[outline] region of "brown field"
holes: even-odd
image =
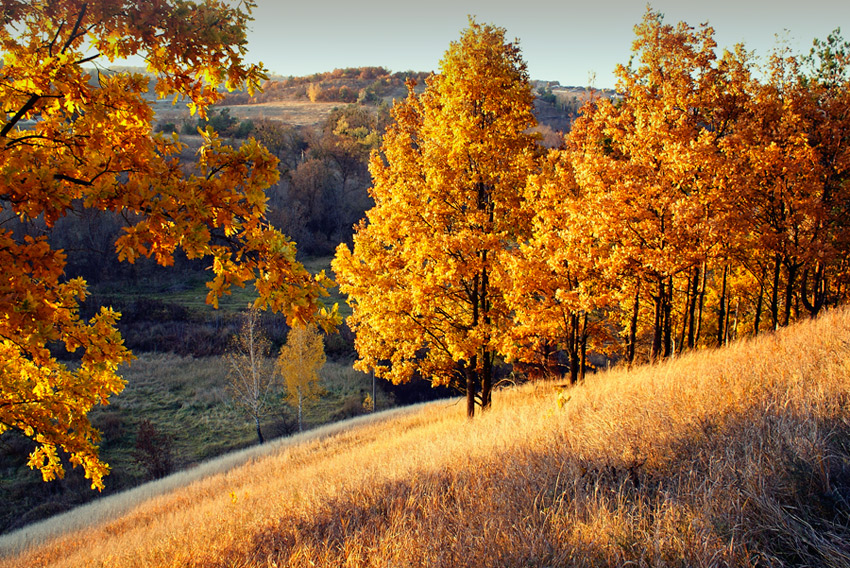
[[[279,121],[296,126],[316,126],[321,124],[331,113],[335,108],[344,107],[348,103],[332,102],[312,102],[308,100],[293,100],[289,101],[279,101],[257,104],[235,105],[220,104],[215,106],[216,109],[229,108],[231,116],[244,120],[265,118]],[[185,102],[180,101],[173,105],[171,99],[165,100],[160,100],[151,98],[158,122],[171,121],[180,121],[190,116]]]
[[[332,102],[288,101],[277,101],[268,103],[230,106],[224,105],[218,106],[229,108],[232,116],[242,119],[252,119],[265,118],[277,120],[296,126],[312,126],[320,124],[329,116],[333,109],[346,106],[346,103]]]
[[[509,566],[850,566],[850,310],[834,310],[813,321],[721,350],[690,354],[660,365],[601,373],[570,389],[542,382],[496,392],[492,411],[468,422],[461,404],[440,402],[275,448],[270,453],[166,489],[127,508],[118,518],[102,520],[90,512],[76,523],[80,528],[0,561],[0,566],[170,566],[227,567],[340,566],[400,567]],[[17,546],[9,537],[0,546]]]

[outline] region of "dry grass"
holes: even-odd
[[[275,101],[266,103],[228,106],[232,116],[243,120],[250,119],[266,118],[280,121],[297,126],[313,126],[322,123],[331,113],[334,109],[345,105],[347,103],[332,102],[285,101]],[[228,105],[220,105],[224,107]]]
[[[553,384],[534,384],[497,393],[492,412],[467,423],[462,406],[440,403],[296,444],[139,504],[121,517],[70,533],[3,562],[0,566],[439,566],[850,566],[850,312],[842,309],[800,326],[724,350],[690,355],[662,365],[597,375],[580,386],[559,392]]]

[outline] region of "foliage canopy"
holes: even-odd
[[[458,42],[453,42],[440,64],[440,73],[427,79],[425,92],[418,96],[410,84],[408,98],[393,108],[395,123],[387,130],[380,153],[373,154],[370,166],[375,204],[356,231],[353,250],[341,244],[332,266],[354,310],[348,324],[357,332],[358,367],[399,384],[419,374],[436,384],[454,386],[466,390],[468,415],[473,415],[476,397],[481,407],[489,406],[493,375],[502,339],[511,321],[504,293],[509,284],[503,268],[507,250],[527,233],[530,218],[522,198],[526,177],[535,170],[538,153],[535,140],[528,130],[537,123],[532,113],[533,99],[525,66],[517,46],[504,40],[505,30],[471,21]]]
[[[208,258],[213,272],[208,299],[213,304],[232,287],[253,281],[259,295],[255,306],[285,311],[292,322],[317,320],[328,329],[338,318],[319,307],[329,281],[323,274],[313,278],[295,259],[295,244],[265,223],[266,188],[278,179],[277,161],[253,139],[237,149],[223,144],[211,129],[205,132],[195,172],[185,173],[177,157],[183,146],[178,139],[151,134],[152,104],[146,95],[153,77],[155,96],[187,100],[191,110],[205,117],[207,107],[221,98],[220,88],[256,87],[265,75],[260,67],[244,63],[247,24],[254,2],[241,2],[236,9],[219,0],[195,3],[183,0],[0,0],[3,21],[0,27],[0,205],[5,220],[17,219],[16,229],[0,228],[0,261],[4,267],[0,295],[0,433],[14,429],[33,439],[37,446],[28,463],[48,480],[65,474],[58,450],[69,453],[71,465],[81,465],[94,488],[101,488],[109,467],[99,459],[96,446],[99,436],[88,421],[87,412],[124,387],[116,368],[131,358],[114,326],[120,315],[106,307],[87,322],[80,317],[80,304],[87,296],[85,281],[64,273],[66,253],[51,248],[48,237],[55,222],[64,216],[86,208],[115,212],[127,221],[115,245],[119,258],[131,262],[144,255],[169,266],[179,250],[192,259]],[[100,65],[135,55],[144,58],[148,73],[112,72]],[[53,347],[81,353],[79,365],[71,369],[55,357]]]

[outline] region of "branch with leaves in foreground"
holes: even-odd
[[[295,244],[267,224],[265,189],[278,180],[277,160],[253,140],[236,149],[222,143],[212,131],[205,132],[197,169],[186,175],[177,156],[184,147],[177,137],[166,138],[152,133],[153,105],[146,97],[153,75],[156,96],[187,100],[190,110],[205,117],[207,107],[221,99],[220,88],[254,90],[265,76],[260,66],[245,64],[246,28],[254,2],[240,2],[236,9],[219,0],[194,3],[181,0],[70,0],[66,2],[0,0],[4,20],[0,28],[0,111],[0,205],[4,217],[25,223],[40,222],[48,235],[58,220],[76,209],[88,208],[122,215],[128,222],[115,247],[120,259],[130,262],[147,256],[168,267],[179,250],[192,259],[208,259],[213,273],[207,302],[214,304],[233,287],[253,283],[259,294],[255,307],[284,311],[290,323],[315,321],[326,330],[338,323],[337,313],[323,309],[321,299],[332,282],[322,273],[313,277],[295,258]],[[46,235],[31,237],[0,228],[0,262],[3,266],[0,293],[0,433],[15,429],[38,444],[28,462],[48,480],[65,475],[59,451],[68,453],[71,465],[82,466],[93,487],[100,489],[110,468],[97,455],[98,432],[89,423],[87,412],[124,388],[117,367],[132,358],[115,327],[119,314],[106,307],[86,322],[78,311],[87,294],[84,280],[65,274],[65,253],[52,249]],[[101,65],[133,56],[143,57],[149,74],[110,71]],[[74,370],[59,361],[49,349],[56,346],[82,354]]]

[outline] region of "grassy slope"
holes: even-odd
[[[437,403],[294,445],[141,503],[120,518],[74,532],[4,562],[0,566],[650,566],[850,566],[850,311],[841,310],[776,334],[719,351],[689,355],[661,365],[593,376],[583,385],[560,392],[553,384],[535,384],[496,393],[493,411],[468,423],[461,405]]]

